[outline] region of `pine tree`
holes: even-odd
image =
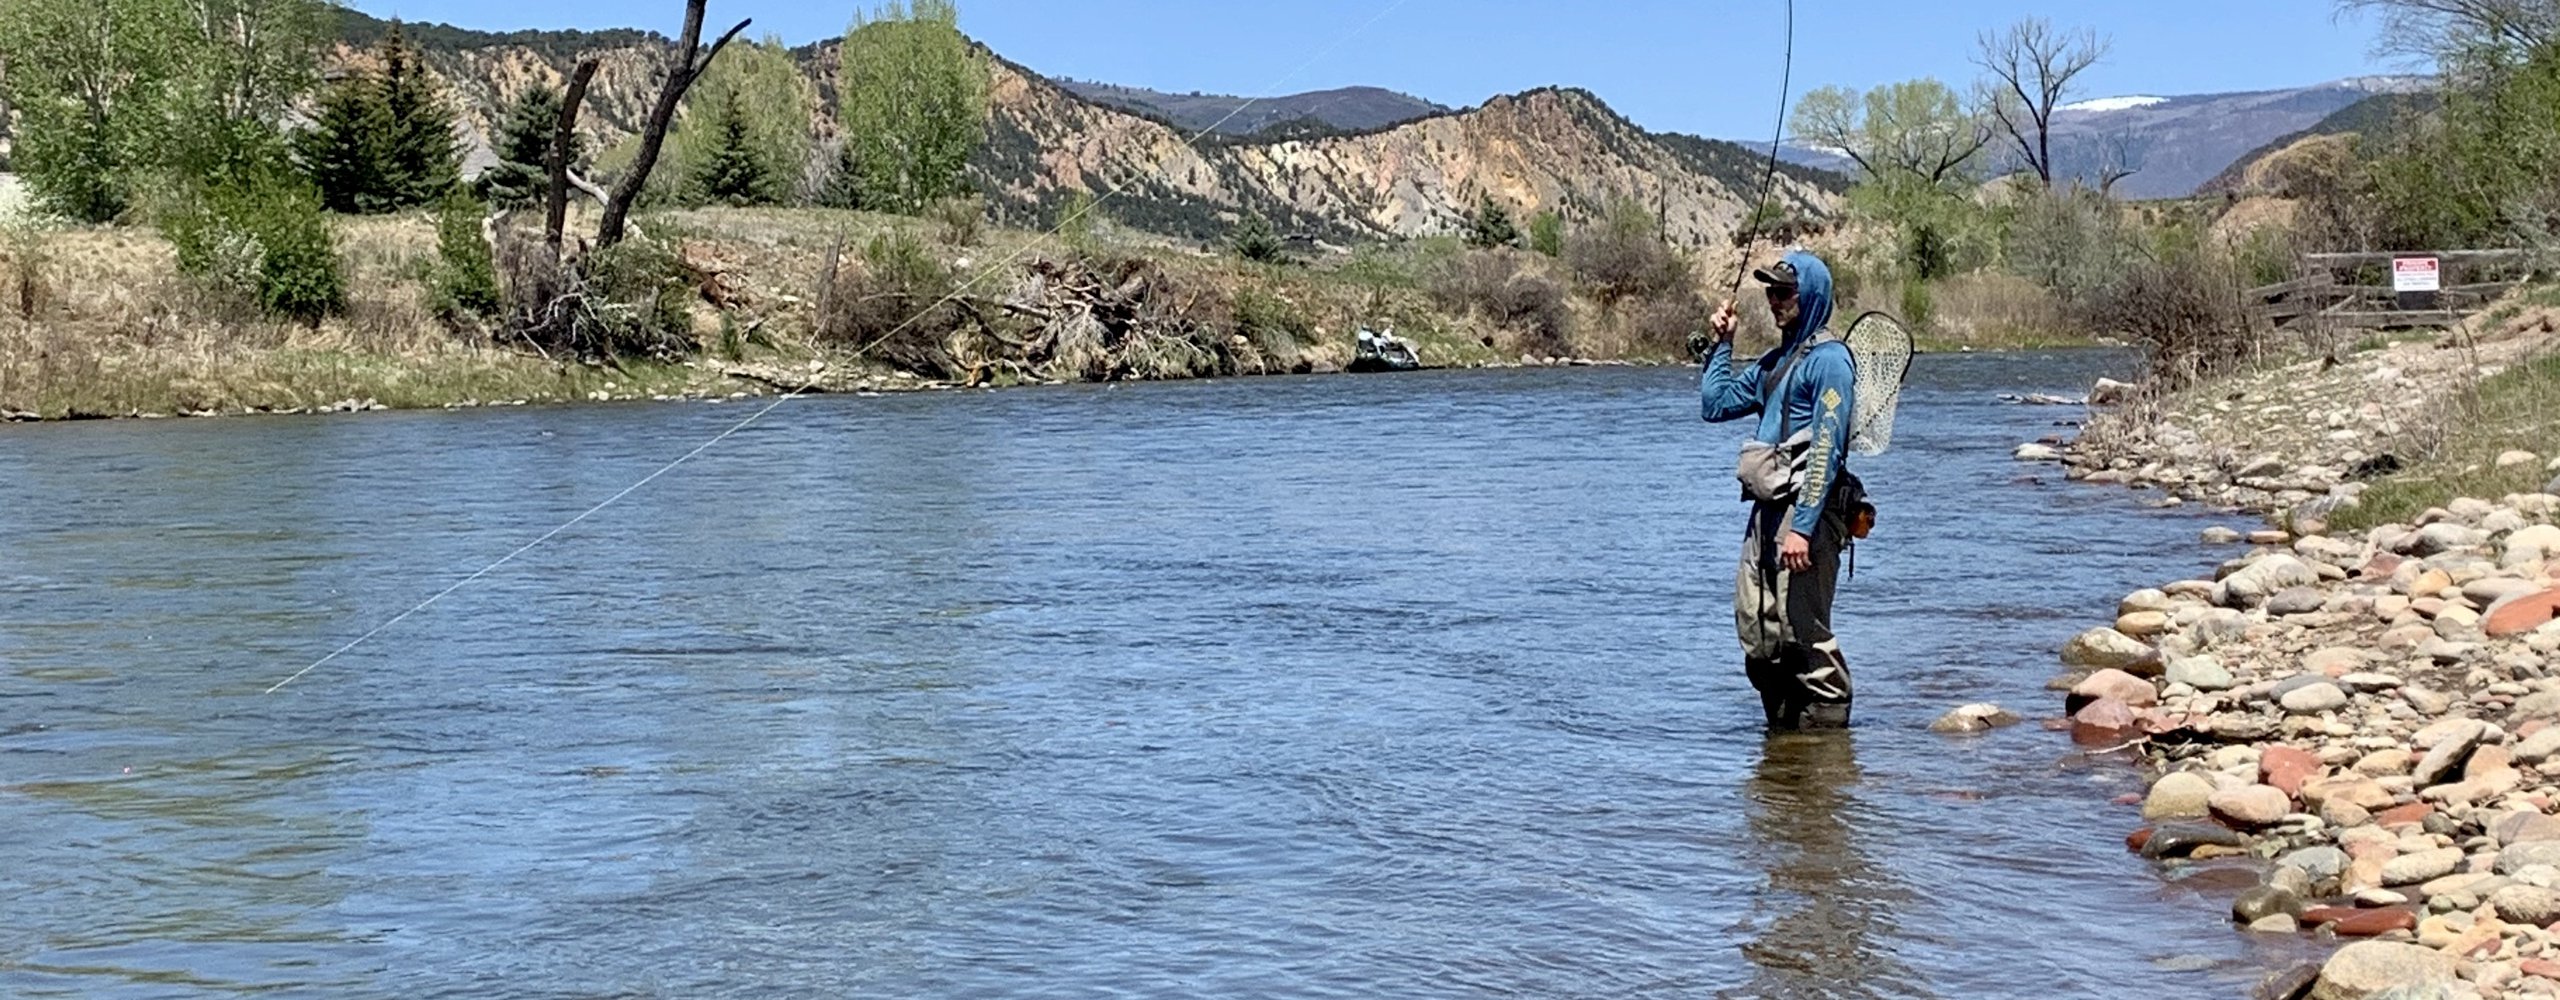
[[[406,41],[398,21],[394,21],[379,49],[384,68],[379,91],[393,129],[385,150],[385,193],[396,208],[439,202],[456,184],[459,171],[459,147],[454,114],[420,60],[418,51]]]
[[[314,126],[294,136],[297,158],[319,187],[329,210],[347,213],[380,213],[439,201],[454,185],[459,171],[459,146],[452,113],[395,23],[378,50],[385,69],[381,77],[360,76],[336,83],[324,94]]]
[[[1481,202],[1477,211],[1469,220],[1466,240],[1470,245],[1482,248],[1517,245],[1520,235],[1507,210],[1488,198]]]
[[[313,126],[294,135],[294,151],[303,168],[320,188],[323,203],[331,212],[368,213],[387,211],[395,207],[387,196],[387,146],[394,131],[387,104],[381,99],[379,83],[365,76],[334,83],[323,95]]]
[[[758,156],[749,132],[748,122],[737,91],[731,89],[718,106],[712,127],[717,138],[713,147],[697,169],[694,182],[709,201],[737,206],[775,202],[772,170]]]
[[[547,186],[547,156],[560,113],[562,94],[552,86],[537,84],[521,92],[509,107],[499,125],[494,151],[500,162],[482,175],[478,182],[481,199],[510,208],[540,201]],[[583,136],[572,133],[568,160],[574,166],[584,158]]]

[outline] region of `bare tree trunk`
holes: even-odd
[[[576,120],[587,89],[598,67],[598,61],[591,57],[580,61],[573,71],[546,157],[548,184],[546,196],[545,240],[556,258],[561,248],[570,175],[569,150],[573,141]]]
[[[751,23],[751,19],[739,22],[716,40],[707,51],[699,50],[699,38],[707,0],[687,0],[686,18],[665,81],[643,129],[640,146],[629,173],[619,181],[601,216],[597,238],[598,248],[611,246],[623,239],[627,216],[657,162],[671,120],[687,90],[720,49]]]

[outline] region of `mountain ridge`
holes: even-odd
[[[1614,200],[1632,200],[1652,209],[1671,239],[1696,246],[1732,238],[1759,192],[1759,156],[1731,142],[1645,130],[1580,88],[1549,87],[1494,97],[1472,108],[1434,108],[1423,116],[1348,129],[1330,122],[1296,132],[1210,135],[1195,144],[1175,121],[1083,97],[1068,86],[990,52],[993,76],[988,143],[971,165],[972,177],[1001,221],[1045,225],[1072,196],[1118,190],[1110,214],[1133,228],[1191,239],[1217,239],[1245,215],[1262,215],[1289,232],[1333,241],[1424,236],[1458,232],[1480,201],[1492,200],[1522,216],[1551,210],[1576,219],[1596,218]],[[577,59],[594,55],[601,63],[582,123],[602,150],[627,137],[644,117],[670,44],[651,31],[485,33],[441,24],[403,23],[403,30],[459,100],[472,147],[485,160],[488,130],[505,105],[529,85],[559,85]],[[1805,168],[1783,167],[1771,198],[1798,215],[1828,214],[1846,179]],[[837,39],[790,49],[821,96],[811,127],[822,136],[831,131]],[[362,45],[386,33],[389,23],[349,11],[336,60],[344,67],[366,63]]]

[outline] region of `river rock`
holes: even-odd
[[[2387,747],[2365,755],[2357,760],[2352,766],[2357,773],[2373,777],[2381,777],[2406,774],[2414,764],[2414,756],[2408,749],[2401,747]]]
[[[2169,613],[2176,610],[2176,602],[2161,589],[2144,589],[2129,594],[2119,603],[2119,616],[2145,612]]]
[[[2313,587],[2293,587],[2280,592],[2267,600],[2265,606],[2269,614],[2277,616],[2289,616],[2317,613],[2325,607],[2327,599],[2324,593]]]
[[[2276,745],[2263,748],[2258,763],[2258,771],[2261,782],[2289,797],[2298,794],[2305,783],[2323,772],[2324,766],[2319,757],[2307,751],[2291,746]]]
[[[2232,545],[2241,542],[2244,537],[2242,533],[2227,527],[2215,526],[2204,529],[2200,535],[2200,539],[2205,545]]]
[[[2141,714],[2123,702],[2109,698],[2102,698],[2085,705],[2071,715],[2071,721],[2076,728],[2112,732],[2130,731],[2140,724]]]
[[[2066,711],[2075,711],[2089,703],[2105,698],[2112,698],[2136,709],[2150,708],[2158,704],[2158,690],[2151,682],[2117,669],[2101,669],[2074,687],[2066,701]]]
[[[2551,482],[2545,485],[2543,493],[2547,495],[2560,495],[2560,477],[2555,477]]]
[[[2546,524],[2530,526],[2512,534],[2506,539],[2504,549],[2505,563],[2511,565],[2560,558],[2560,526]]]
[[[2472,581],[2461,587],[2461,596],[2474,607],[2487,608],[2512,597],[2536,592],[2543,589],[2539,584],[2515,577],[2491,576]]]
[[[2341,848],[2323,844],[2296,850],[2279,858],[2276,864],[2302,871],[2316,881],[2326,882],[2341,877],[2350,859]]]
[[[2223,579],[2217,588],[2214,603],[2226,607],[2255,608],[2275,594],[2290,588],[2315,586],[2321,581],[2318,573],[2300,559],[2285,553],[2275,553],[2264,557]]]
[[[2305,911],[2301,918],[2304,924],[2327,927],[2336,935],[2342,937],[2371,937],[2398,931],[2415,930],[2419,922],[2415,913],[2407,909],[2393,908],[2365,909],[2342,907],[2315,907]]]
[[[2497,889],[2487,900],[2502,920],[2542,927],[2547,926],[2560,918],[2560,890],[2525,884],[2516,884]]]
[[[2382,872],[2382,881],[2386,888],[2423,883],[2452,873],[2461,866],[2467,855],[2460,847],[2450,847],[2402,855],[2385,863]]]
[[[2450,522],[2439,522],[2425,526],[2402,540],[2400,550],[2402,554],[2426,557],[2470,549],[2485,544],[2487,536],[2476,529]]]
[[[2422,714],[2430,716],[2439,716],[2450,710],[2452,702],[2450,696],[2421,687],[2413,686],[2404,686],[2400,692],[2401,698],[2414,709]]]
[[[2496,874],[2512,877],[2527,868],[2539,866],[2560,866],[2560,841],[2538,841],[2509,845],[2499,851],[2493,869]]]
[[[2347,694],[2336,685],[2324,680],[2299,687],[2285,694],[2280,698],[2279,703],[2290,715],[2312,715],[2344,708],[2349,702]]]
[[[2539,719],[2560,719],[2560,691],[2546,690],[2533,692],[2517,700],[2512,707],[2510,714],[2511,721],[2520,722]]]
[[[1960,707],[1948,712],[1929,727],[1934,732],[1951,734],[1980,732],[2018,724],[2023,720],[2016,714],[1990,703],[1979,703]]]
[[[2560,726],[2547,726],[2527,737],[2515,747],[2514,758],[2519,764],[2538,765],[2560,754]]]
[[[2037,463],[2058,462],[2064,457],[2059,450],[2051,446],[2038,443],[2026,443],[2018,446],[2013,452],[2013,457],[2016,461]]]
[[[2363,649],[2351,647],[2329,647],[2305,656],[2302,666],[2307,673],[2336,677],[2360,670],[2370,662],[2370,654]]]
[[[2521,450],[2508,450],[2499,454],[2494,463],[2497,468],[2503,469],[2537,465],[2542,459],[2533,452]]]
[[[2120,615],[2115,624],[2116,631],[2133,638],[2150,640],[2167,631],[2171,623],[2170,617],[2166,612],[2152,611],[2139,611]]]
[[[2450,780],[2467,761],[2470,755],[2487,735],[2488,726],[2476,720],[2451,720],[2435,738],[2425,757],[2414,766],[2411,775],[2415,787],[2425,788]],[[2427,735],[2422,731],[2419,739],[2420,745],[2427,745]]]
[[[2400,942],[2360,941],[2340,949],[2325,962],[2310,995],[2313,1000],[2383,1000],[2387,997],[2415,997],[2426,991],[2451,989],[2458,980],[2457,959],[2432,949]]]
[[[2209,814],[2209,802],[2215,790],[2210,781],[2198,774],[2182,771],[2165,774],[2152,786],[2144,802],[2143,817],[2147,820],[2183,819],[2200,818]]]
[[[2261,784],[2236,787],[2215,792],[2208,799],[2208,812],[2215,818],[2238,829],[2256,830],[2277,824],[2291,811],[2291,801],[2285,793],[2273,787]]]
[[[2141,676],[2145,675],[2144,665],[2149,665],[2148,675],[2157,676],[2161,669],[2158,654],[2152,647],[2111,628],[2097,628],[2083,633],[2067,643],[2062,652],[2062,660],[2066,665],[2096,670],[2115,669]]]
[[[2169,662],[2164,679],[2173,684],[2183,684],[2202,692],[2215,692],[2227,690],[2236,685],[2236,678],[2216,659],[2209,656],[2197,656],[2176,659]]]
[[[2560,618],[2560,587],[2527,593],[2520,593],[2502,600],[2492,607],[2480,623],[2484,632],[2492,638],[2510,637],[2536,631]]]
[[[2242,893],[2232,904],[2233,921],[2246,925],[2270,915],[2297,917],[2307,908],[2303,900],[2293,892],[2280,888],[2262,885]]]
[[[2188,857],[2203,848],[2237,849],[2246,847],[2250,841],[2244,835],[2214,824],[2191,822],[2172,822],[2160,825],[2143,844],[2141,852],[2145,858],[2162,860]]]

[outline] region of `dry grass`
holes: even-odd
[[[2417,421],[2400,444],[2415,465],[2370,487],[2357,507],[2340,513],[2340,527],[2361,528],[2388,523],[2407,523],[2425,511],[2460,497],[2495,499],[2515,494],[2540,492],[2553,475],[2546,467],[2560,441],[2560,350],[2551,350],[2504,370],[2473,380],[2441,399]],[[2518,449],[2534,453],[2538,461],[2502,467],[2496,463],[2501,454]]]
[[[32,269],[22,249],[9,258],[9,309],[0,310],[0,409],[54,417],[292,410],[356,398],[404,408],[461,402],[579,398],[607,384],[662,389],[702,379],[691,369],[613,371],[556,365],[456,335],[437,322],[424,304],[421,277],[433,252],[433,226],[420,216],[340,220],[341,253],[350,268],[348,312],[313,327],[270,321],[178,274],[171,247],[151,229],[75,228],[42,234]],[[16,308],[30,272],[44,291],[30,316]]]
[[[1924,345],[1929,350],[2012,350],[2088,343],[2089,337],[2073,330],[2053,294],[2025,278],[2003,272],[1985,271],[1951,277],[1931,285],[1932,316],[1925,328]],[[1901,312],[1898,308],[1886,307],[1889,312]]]

